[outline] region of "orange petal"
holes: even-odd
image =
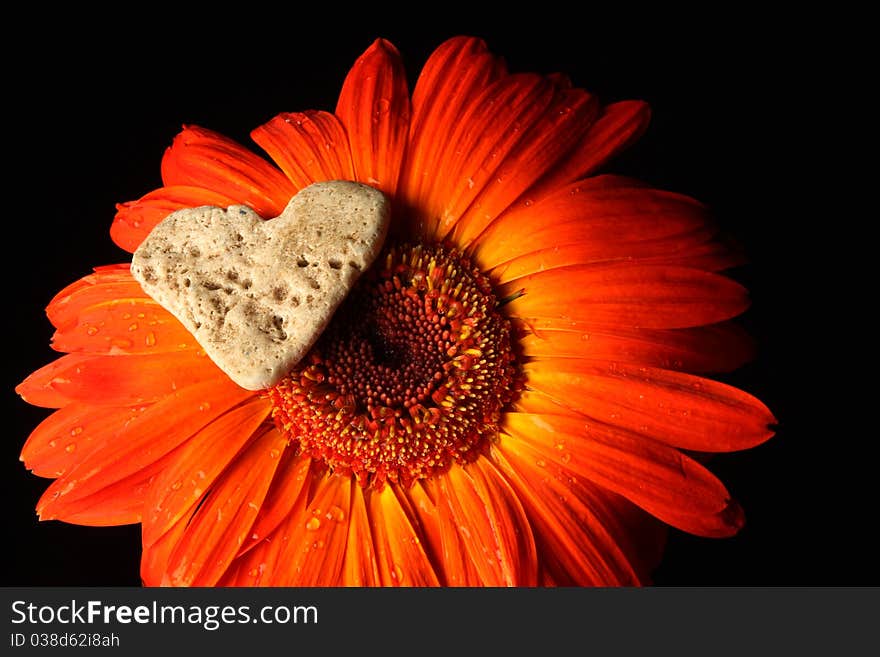
[[[197,510],[169,560],[168,569],[170,583],[175,586],[213,586],[223,574],[247,538],[289,439],[273,428],[254,439],[220,476],[212,487],[207,499]]]
[[[560,186],[592,174],[597,171],[607,162],[634,143],[645,131],[650,120],[650,107],[644,101],[630,101],[615,102],[602,108],[600,114],[565,160],[552,170],[529,191],[529,195],[537,197]]]
[[[278,165],[298,191],[315,182],[333,180],[354,180],[355,176],[348,139],[344,128],[336,116],[326,112],[309,111],[302,113],[282,113],[251,132],[252,139],[263,148]]]
[[[57,293],[49,303],[46,310],[50,322],[58,329],[65,329],[75,325],[81,312],[86,308],[114,299],[124,298],[142,299],[147,297],[140,285],[131,275],[129,263],[102,267],[70,284]]]
[[[467,555],[458,531],[451,519],[451,515],[446,504],[436,505],[428,488],[428,480],[422,480],[407,489],[398,487],[396,491],[406,513],[412,520],[413,526],[417,527],[422,538],[420,542],[442,586],[481,586],[482,582]]]
[[[408,149],[400,187],[400,193],[407,207],[415,209],[419,220],[424,220],[422,209],[437,207],[435,194],[439,188],[437,177],[444,164],[444,154],[449,144],[449,136],[461,117],[466,113],[486,86],[505,74],[503,61],[489,53],[483,40],[467,37],[456,37],[445,42],[432,53],[422,70],[415,87],[412,100],[413,111]],[[421,237],[425,236],[424,224],[418,231]]]
[[[131,407],[111,408],[81,404],[71,404],[50,415],[34,429],[23,447],[20,458],[37,476],[53,478],[61,476],[89,455],[98,447],[106,443],[108,435],[113,435],[123,426],[143,413],[146,407]]]
[[[560,406],[560,413],[572,410],[604,423],[632,431],[670,445],[686,449],[710,452],[724,452],[750,448],[765,441],[773,435],[770,425],[777,422],[766,406],[754,397],[734,387],[699,377],[678,372],[623,363],[572,359],[545,358],[526,365],[529,388],[545,394]]]
[[[168,586],[169,582],[167,565],[171,555],[185,531],[193,514],[196,510],[194,506],[176,522],[161,538],[149,545],[143,545],[140,573],[144,586]]]
[[[747,292],[742,286],[723,276],[688,268],[668,266],[610,264],[606,265],[586,265],[555,269],[517,279],[499,287],[500,297],[520,295],[508,304],[508,313],[530,325],[544,318],[588,322],[616,327],[665,328],[686,328],[724,321],[742,313],[748,306]]]
[[[153,483],[150,493],[145,501],[143,525],[143,543],[148,546],[158,539],[204,495],[219,475],[236,456],[244,444],[248,442],[265,419],[272,407],[266,400],[255,397],[228,411],[200,430],[178,448],[170,461]]]
[[[220,207],[226,207],[236,204],[236,200],[223,193],[200,187],[179,185],[163,187],[152,191],[137,200],[116,205],[117,212],[110,229],[110,236],[115,243],[132,254],[155,226],[172,212],[182,209],[208,205]]]
[[[50,486],[43,498],[48,501],[40,512],[48,516],[63,517],[67,506],[147,467],[169,453],[188,438],[233,406],[254,395],[223,378],[209,381],[183,389],[155,404],[130,421],[114,426],[107,424],[94,437],[94,445],[88,453]]]
[[[191,186],[203,188],[234,199],[236,204],[248,205],[264,218],[269,219],[279,216],[296,190],[283,173],[255,154],[227,137],[197,126],[185,126],[167,150],[162,161],[162,179],[166,186]]]
[[[686,329],[610,329],[586,324],[573,329],[556,326],[548,321],[541,326],[530,326],[528,332],[520,337],[519,342],[525,355],[536,359],[570,357],[638,364],[646,366],[694,372],[728,372],[736,369],[754,357],[754,342],[740,325],[729,323]]]
[[[580,136],[584,134],[598,112],[598,102],[582,89],[557,89],[553,100],[531,126],[522,125],[523,136],[508,153],[500,152],[494,179],[482,189],[456,223],[453,232],[455,242],[466,247],[494,220],[546,173],[553,170],[567,155]]]
[[[195,339],[174,316],[152,299],[145,296],[139,298],[135,297],[108,299],[80,309],[76,322],[56,331],[52,339],[52,347],[57,350],[72,353],[80,352],[92,354],[133,355],[196,350],[199,346]]]
[[[488,586],[535,586],[537,582],[537,555],[532,531],[518,497],[500,472],[485,457],[465,466],[454,465],[445,474],[437,476],[438,500],[447,504],[455,520],[467,553],[484,584]]]
[[[335,112],[347,130],[356,179],[392,196],[396,190],[409,128],[410,104],[405,71],[399,53],[390,42],[378,38],[355,63],[344,82]]]
[[[283,520],[290,514],[296,500],[303,494],[307,495],[311,484],[317,477],[317,473],[311,472],[312,460],[307,456],[295,453],[294,450],[286,450],[281,457],[281,461],[246,542],[242,547],[239,554],[246,552],[273,533]]]
[[[660,519],[683,530],[696,533],[710,520],[729,506],[730,497],[722,483],[701,465],[676,449],[641,436],[574,416],[506,413],[504,429],[514,440],[505,441],[505,452],[520,459],[531,460],[539,467],[554,467],[575,473],[625,497]]]
[[[535,461],[522,459],[514,452],[505,450],[507,440],[503,440],[491,450],[491,459],[510,483],[522,502],[533,528],[538,550],[542,555],[542,566],[553,571],[557,584],[604,586],[633,586],[641,583],[605,518],[595,510],[576,485],[566,479],[549,475],[546,469],[536,465]]]
[[[439,581],[432,564],[422,546],[420,535],[402,506],[400,494],[396,485],[386,485],[380,490],[371,490],[367,501],[375,551],[375,556],[382,586],[439,586]]]
[[[135,405],[151,403],[199,382],[226,377],[202,351],[182,351],[178,352],[139,355],[97,356],[82,354],[69,354],[38,370],[25,379],[15,390],[26,400],[36,406],[60,407],[73,400],[98,405]]]
[[[63,504],[52,505],[52,497],[59,492],[49,489],[37,503],[37,507],[41,520],[57,519],[70,523],[93,526],[111,526],[141,522],[144,501],[155,477],[160,473],[169,460],[167,456],[142,469],[90,494],[65,499]]]
[[[443,142],[444,150],[438,157],[437,169],[433,174],[433,185],[430,193],[416,210],[435,222],[435,229],[428,232],[427,239],[443,240],[475,200],[487,187],[497,187],[504,191],[504,176],[513,175],[507,170],[513,163],[513,155],[521,145],[531,143],[523,139],[538,124],[557,96],[557,88],[553,83],[537,75],[518,74],[503,77],[486,88],[450,127],[436,126],[434,138]],[[511,203],[516,197],[504,200]],[[502,184],[496,182],[501,176]]]
[[[346,547],[339,584],[348,587],[374,587],[383,585],[379,571],[373,536],[372,525],[367,512],[363,488],[356,485],[353,490]]]
[[[484,586],[484,582],[469,553],[467,546],[469,539],[460,532],[458,523],[449,505],[443,499],[443,495],[435,479],[426,479],[421,483],[435,501],[434,505],[438,528],[437,536],[430,536],[432,550],[436,557],[436,561],[444,576],[444,584],[448,586],[463,587]]]
[[[685,196],[648,188],[640,183],[616,176],[601,176],[591,179],[581,180],[555,190],[546,196],[517,203],[490,225],[474,246],[474,253],[483,269],[496,269],[534,253],[546,252],[559,247],[578,247],[583,262],[664,256],[679,256],[709,240],[716,232],[703,205]],[[555,266],[571,264],[559,261]]]
[[[305,485],[300,487],[297,495],[284,500],[285,515],[270,534],[260,534],[259,540],[236,558],[222,579],[217,584],[221,586],[282,586],[286,580],[289,564],[281,560],[282,554],[289,540],[289,534],[292,524],[305,522],[305,510],[309,502],[310,485]],[[316,489],[326,476],[315,471],[306,474],[306,478]],[[300,466],[310,464],[310,459],[306,458],[289,461],[297,466],[290,471],[299,470]],[[279,471],[276,475],[276,479],[285,474]],[[261,520],[258,516],[257,523]]]

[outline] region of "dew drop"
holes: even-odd
[[[562,451],[565,447],[565,441],[563,440],[558,440],[554,445],[555,449]]]
[[[177,480],[171,485],[171,489],[175,491],[179,490],[182,486],[182,482],[181,480]]]
[[[74,443],[70,443],[66,445],[65,450],[68,453],[72,453],[74,452],[76,448],[76,444]]]
[[[76,436],[82,433],[83,431],[83,427],[81,426],[75,426],[77,427],[73,427],[70,431],[70,435],[72,436]]]
[[[252,568],[252,569],[248,571],[248,576],[254,578],[258,575],[258,571],[259,572],[257,568]]]
[[[305,526],[308,531],[316,531],[320,528],[321,524],[320,519],[316,517],[312,517],[307,521]]]
[[[201,411],[205,411],[209,410],[211,406],[210,402],[204,401],[206,402],[202,402],[199,406],[199,410]]]
[[[403,581],[404,573],[402,567],[398,564],[394,563],[392,567],[391,577],[395,581],[399,583]]]
[[[537,466],[541,468],[547,467],[546,466],[546,462],[543,460],[537,460],[536,463]]]
[[[131,318],[133,316],[129,313],[123,313],[122,315],[122,319],[127,320]]]
[[[269,453],[270,458],[275,459],[277,459],[280,455],[280,451],[277,449],[271,449]]]
[[[571,454],[567,452],[566,452],[561,455],[561,461],[565,464],[569,463],[571,460]]]
[[[155,346],[156,342],[156,338],[155,334],[151,330],[145,337],[145,342],[146,346],[150,347]]]
[[[128,327],[128,331],[130,332],[134,331],[138,329],[138,325],[137,322],[132,322]]]
[[[97,327],[93,326],[89,326],[86,331],[89,336],[93,336],[97,334],[99,330]]]
[[[326,515],[327,518],[333,520],[337,522],[342,522],[345,517],[345,513],[340,507],[333,505],[335,506],[331,506]]]
[[[320,549],[324,547],[324,541],[322,540],[316,540],[312,545],[312,546],[315,550]]]

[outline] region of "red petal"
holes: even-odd
[[[439,582],[433,566],[422,546],[419,534],[404,510],[396,486],[386,485],[380,490],[371,490],[368,500],[368,508],[375,552],[376,563],[382,586],[438,586]]]
[[[117,212],[110,229],[111,238],[119,246],[132,254],[154,227],[171,213],[181,209],[208,205],[220,207],[226,207],[236,204],[236,200],[223,193],[199,187],[178,185],[159,188],[150,192],[139,199],[117,205]]]
[[[225,413],[199,431],[177,449],[171,460],[156,479],[144,504],[143,543],[148,546],[157,540],[167,531],[209,490],[217,477],[237,455],[244,444],[248,442],[272,408],[265,399],[254,398]]]
[[[619,545],[612,524],[579,488],[568,480],[548,475],[546,468],[537,467],[534,460],[526,460],[505,449],[508,441],[502,440],[492,451],[491,458],[516,492],[523,504],[533,527],[538,548],[543,558],[542,566],[555,572],[557,582],[583,586],[633,586],[639,584],[639,579]]]
[[[109,425],[94,436],[95,443],[89,452],[61,477],[50,486],[43,498],[47,503],[41,511],[46,516],[63,517],[67,506],[142,470],[157,461],[228,409],[253,395],[224,378],[183,389],[150,407],[134,419],[117,425],[115,430]],[[115,409],[105,407],[112,418]]]
[[[395,193],[409,129],[410,103],[405,71],[399,53],[390,42],[378,38],[354,64],[343,85],[335,112],[346,129],[351,149],[356,179],[391,195]]]
[[[674,446],[697,451],[718,452],[747,449],[763,442],[774,434],[768,427],[776,421],[766,406],[754,397],[734,387],[684,373],[623,363],[569,359],[545,358],[526,366],[529,388],[545,394],[562,408],[581,413],[601,422],[626,429]]]
[[[418,209],[437,207],[436,197],[431,196],[438,191],[438,172],[444,164],[444,158],[450,135],[460,118],[468,111],[484,88],[504,74],[504,66],[500,59],[490,54],[482,40],[466,37],[457,37],[447,41],[435,50],[424,66],[414,89],[412,102],[413,108],[409,146],[400,188],[400,192],[407,207]],[[424,237],[424,225],[419,232]]]
[[[162,162],[162,178],[166,186],[189,186],[200,187],[234,199],[236,203],[250,206],[262,217],[267,219],[279,216],[296,190],[283,174],[257,155],[228,138],[214,132],[195,126],[186,126],[167,150]]]
[[[736,369],[754,357],[754,343],[741,326],[730,323],[687,329],[610,329],[584,324],[574,329],[560,328],[548,321],[539,326],[530,326],[528,332],[519,338],[524,355],[538,359],[550,357],[568,357],[612,361],[694,372],[728,372]]]
[[[61,407],[74,400],[97,405],[138,405],[154,402],[196,383],[226,377],[202,351],[184,351],[183,352],[142,355],[96,356],[80,354],[65,355],[32,374],[15,389],[28,402],[38,406]]]
[[[696,533],[730,504],[730,496],[720,481],[700,464],[673,448],[638,435],[573,416],[506,413],[504,428],[514,440],[505,441],[505,452],[521,459],[534,461],[538,468],[553,464],[564,478],[572,473],[585,477],[602,486],[625,497],[660,519],[683,530]]]
[[[327,112],[310,111],[302,113],[285,113],[277,116],[251,132],[252,139],[264,149],[287,176],[297,190],[301,189],[315,182],[334,180],[354,180],[355,176],[348,139],[344,128],[336,116]]]
[[[555,269],[517,279],[499,287],[500,297],[525,293],[509,303],[508,312],[530,325],[544,318],[587,322],[617,327],[662,328],[684,328],[720,322],[742,313],[748,306],[747,292],[738,284],[723,276],[688,268],[665,266],[612,264],[608,265],[586,265]]]
[[[38,476],[53,478],[61,476],[93,452],[96,448],[104,443],[123,426],[144,412],[145,407],[131,407],[111,408],[81,404],[71,404],[53,413],[37,426],[29,437],[21,452],[21,461]]]
[[[169,560],[168,569],[171,584],[175,586],[214,586],[223,574],[249,535],[252,526],[289,439],[273,428],[254,439],[218,478],[206,500],[197,510]]]
[[[504,478],[490,462],[481,458],[466,466],[455,465],[446,473],[436,477],[439,500],[443,500],[448,506],[455,520],[467,553],[484,584],[488,586],[535,586],[537,582],[537,559],[534,541],[529,523],[516,494]]]

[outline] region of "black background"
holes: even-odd
[[[746,509],[747,525],[736,538],[717,541],[672,532],[665,560],[655,576],[661,585],[858,585],[879,583],[866,533],[873,506],[852,466],[864,457],[868,436],[846,420],[843,384],[827,373],[838,357],[829,345],[834,285],[828,282],[830,239],[816,233],[816,190],[803,175],[834,86],[826,64],[827,41],[810,39],[787,17],[720,15],[574,17],[552,7],[531,7],[529,16],[510,8],[483,19],[451,6],[389,20],[328,5],[324,15],[245,11],[209,23],[206,16],[163,15],[112,17],[113,27],[87,30],[66,22],[84,18],[53,15],[53,29],[36,20],[19,25],[27,44],[5,52],[6,108],[6,226],[18,226],[18,236],[8,237],[4,293],[13,295],[4,319],[2,482],[7,555],[0,585],[138,585],[139,536],[138,527],[89,528],[37,522],[32,508],[48,482],[31,476],[17,459],[22,443],[47,412],[21,402],[11,389],[28,373],[56,356],[48,347],[51,328],[42,310],[56,291],[98,265],[127,259],[107,235],[116,202],[133,199],[160,185],[158,162],[182,123],[200,124],[248,143],[248,131],[282,110],[332,109],[350,63],[379,35],[390,39],[402,52],[412,81],[433,47],[460,32],[480,36],[517,71],[562,72],[606,101],[641,97],[653,106],[653,121],[645,137],[609,169],[693,196],[711,205],[722,230],[744,246],[751,264],[735,273],[752,291],[753,305],[743,319],[762,347],[757,361],[725,379],[762,398],[781,421],[777,437],[758,449],[717,458],[711,466]],[[833,233],[835,218],[822,217],[822,225]]]

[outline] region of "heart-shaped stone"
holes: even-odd
[[[311,348],[361,273],[368,268],[380,251],[389,226],[390,208],[384,194],[370,187],[346,180],[311,184],[293,197],[281,215],[266,221],[245,205],[222,208],[207,206],[175,211],[157,225],[133,255],[131,270],[145,292],[180,320],[204,349],[207,355],[237,384],[252,391],[275,385]]]

